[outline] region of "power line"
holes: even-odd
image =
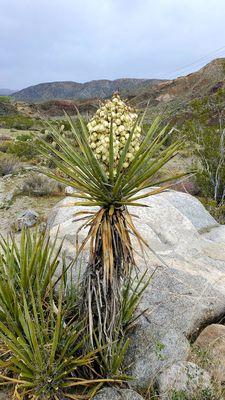
[[[186,70],[186,69],[191,67],[192,66],[196,66],[200,64],[207,63],[207,61],[210,61],[212,56],[218,56],[225,55],[224,53],[225,51],[225,45],[221,47],[212,51],[190,63],[182,67],[180,67],[168,73],[164,73],[164,75],[168,76],[180,71]]]
[[[176,101],[175,103],[172,101],[165,104],[161,104],[162,110],[163,110],[162,113],[163,115],[168,110],[170,115],[175,113],[180,109],[184,107],[188,104],[190,100],[189,96],[193,93],[194,87],[199,84],[204,77],[205,77],[204,72],[199,77],[194,83],[194,84],[190,86],[189,91],[188,89],[186,93],[184,99],[180,101]],[[131,100],[136,102],[139,97],[142,97],[143,93],[140,93],[140,94],[134,97],[135,98]],[[146,99],[141,101],[140,102],[136,104],[140,107],[141,105],[146,103]],[[156,107],[156,109],[158,105],[159,106],[161,105],[159,103]],[[225,45],[223,48],[219,48],[221,49],[225,48]],[[208,87],[209,90],[210,86],[210,84]]]

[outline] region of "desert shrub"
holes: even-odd
[[[202,195],[203,196],[212,200],[214,200],[215,197],[214,196],[215,194],[214,185],[211,181],[208,172],[200,166],[196,164],[195,165],[196,171],[195,180],[196,178],[196,183],[198,186]]]
[[[24,194],[37,196],[41,196],[56,195],[61,193],[64,192],[65,186],[41,174],[33,173],[26,178],[25,179],[21,188],[21,192]]]
[[[2,124],[6,127],[4,128],[12,128],[20,130],[28,130],[37,122],[30,117],[29,117],[22,115],[6,115],[8,116],[2,115],[4,116],[0,116],[0,124]]]
[[[12,142],[11,140],[4,140],[0,141],[0,151],[4,153],[7,153],[9,147]]]
[[[3,135],[5,134],[1,135],[0,136],[0,143],[3,141],[8,141],[12,140],[10,136],[8,135]]]
[[[47,126],[47,129],[42,130],[41,133],[43,134],[43,138],[49,142],[53,142],[54,140],[53,136],[51,132],[51,127],[53,127],[59,131],[62,135],[63,136],[70,139],[71,140],[71,144],[78,146],[76,138],[67,119],[61,119],[63,120],[52,121],[50,122],[50,126]],[[73,120],[74,126],[78,132],[82,133],[79,121],[77,118],[73,118]]]
[[[16,136],[16,140],[19,141],[23,142],[30,141],[33,139],[32,135],[29,133],[22,133]]]
[[[199,197],[199,199],[204,206],[210,213],[215,219],[215,220],[221,224],[225,224],[225,204],[219,205],[218,205],[216,201],[211,198],[205,197]]]
[[[11,97],[6,95],[1,95],[0,98],[0,102],[9,103],[11,102]]]
[[[57,120],[57,122],[55,122],[55,123],[57,127],[64,126],[64,131],[69,131],[71,130],[71,126],[70,125],[66,119],[61,119],[63,120]],[[79,121],[77,124],[78,127],[79,123]]]
[[[7,153],[12,154],[13,154],[19,158],[20,158],[24,160],[30,160],[36,156],[38,152],[37,151],[34,141],[29,141],[31,140],[23,141],[15,140],[9,144],[7,151]]]
[[[182,130],[190,144],[189,150],[198,158],[197,168],[197,173],[196,177],[197,183],[201,190],[203,195],[213,198],[218,204],[224,203],[225,199],[225,125],[224,102],[225,89],[220,89],[214,96],[206,97],[203,99],[193,101],[190,105],[190,109],[192,117],[184,124]]]
[[[3,176],[14,173],[18,168],[19,166],[19,162],[17,158],[12,156],[4,155],[0,157],[0,176]]]

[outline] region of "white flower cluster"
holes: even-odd
[[[107,173],[108,170],[109,162],[109,152],[110,130],[111,124],[112,122],[114,157],[114,166],[117,167],[121,153],[138,117],[137,113],[132,108],[128,106],[121,100],[120,96],[117,93],[113,95],[112,100],[108,100],[98,109],[96,113],[87,125],[89,133],[89,142],[91,147],[99,160],[103,165]],[[138,124],[135,129],[127,155],[123,165],[124,169],[127,168],[134,157],[139,148],[139,145],[141,133],[141,128]]]

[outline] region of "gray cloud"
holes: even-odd
[[[225,45],[225,27],[224,23],[225,7],[224,0],[139,0],[0,0],[0,87],[20,88],[41,82],[61,80],[85,81],[104,78],[113,79],[121,77],[170,78],[196,69],[214,57],[225,55],[225,50],[210,54],[202,61],[183,70],[178,69]]]

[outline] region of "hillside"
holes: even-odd
[[[42,83],[24,89],[17,92],[13,93],[13,98],[20,101],[33,102],[39,102],[56,99],[79,99],[102,98],[106,98],[112,95],[116,91],[118,90],[126,96],[142,88],[149,87],[160,82],[160,80],[152,79],[119,79],[111,81],[109,80],[97,80],[84,83],[70,82],[58,82]]]
[[[159,84],[152,86],[145,85],[145,87],[141,88],[130,96],[131,102],[134,98],[134,103],[140,107],[145,107],[149,100],[150,107],[156,108],[156,109],[174,105],[177,108],[182,107],[194,98],[198,98],[215,93],[217,90],[225,85],[225,58],[220,58],[212,61],[196,72],[171,80],[160,82]]]
[[[12,99],[14,99],[13,104],[3,104],[0,110],[0,115],[14,113],[13,107],[16,107],[16,112],[35,116],[39,115],[56,117],[62,115],[63,117],[64,109],[71,114],[75,114],[77,106],[81,113],[93,113],[99,103],[99,99],[108,97],[115,91],[119,89],[122,95],[128,98],[131,104],[138,108],[144,108],[149,102],[147,117],[159,112],[165,111],[176,116],[177,112],[185,113],[189,102],[193,99],[202,97],[208,95],[213,95],[217,90],[225,85],[225,58],[219,58],[214,60],[199,70],[190,74],[171,80],[123,79],[112,81],[103,80],[84,83],[66,82],[44,83],[27,88],[13,94]]]

